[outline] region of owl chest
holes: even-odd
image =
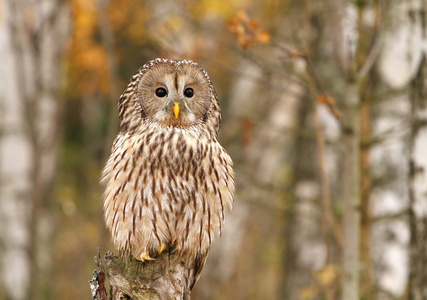
[[[195,141],[193,139],[180,137],[175,139],[168,139],[164,141],[150,141],[141,145],[138,159],[141,168],[154,175],[155,173],[160,172],[162,176],[166,175],[170,177],[182,177],[189,172],[195,172],[201,168],[205,162],[209,146]]]
[[[149,139],[139,144],[134,145],[133,151],[129,151],[127,159],[122,159],[123,164],[116,165],[122,170],[116,170],[116,174],[120,173],[117,179],[132,183],[134,188],[143,202],[149,202],[161,199],[170,199],[180,202],[186,202],[191,198],[198,197],[197,194],[203,194],[211,186],[210,182],[205,182],[208,175],[217,172],[214,169],[215,164],[212,158],[212,150],[210,144],[191,138],[176,136],[178,137],[167,139]]]

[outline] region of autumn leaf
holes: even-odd
[[[333,97],[330,97],[325,95],[319,94],[317,97],[317,101],[322,104],[330,105],[331,106],[335,105],[336,101]]]
[[[340,118],[342,115],[341,111],[335,107],[336,103],[336,99],[332,97],[324,95],[325,94],[321,94],[317,95],[317,100],[320,104],[323,104],[329,107],[330,112],[337,118]]]
[[[264,43],[264,44],[269,42],[270,40],[270,36],[268,32],[264,30],[259,30],[257,34],[257,38],[260,43]]]
[[[238,11],[233,18],[230,19],[228,23],[228,28],[230,32],[234,33],[237,38],[238,43],[241,48],[246,49],[250,46],[260,43],[265,44],[270,41],[270,34],[265,30],[260,28],[260,22],[256,20],[252,19],[243,11]]]
[[[255,127],[255,125],[251,120],[244,118],[241,123],[242,125],[243,132],[242,136],[243,140],[243,145],[245,146],[249,146],[252,142],[252,136],[253,130]]]

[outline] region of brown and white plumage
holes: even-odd
[[[102,181],[106,182],[104,207],[106,223],[112,235],[113,241],[121,252],[129,252],[139,260],[150,259],[150,255],[162,252],[166,248],[178,251],[187,258],[201,260],[202,267],[216,232],[221,232],[226,210],[230,209],[233,203],[234,183],[231,159],[217,140],[221,114],[216,94],[206,71],[194,62],[163,59],[157,59],[147,63],[133,77],[120,98],[119,107],[120,132],[114,142],[111,155],[103,172]]]

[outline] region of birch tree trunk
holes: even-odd
[[[54,220],[51,211],[52,207],[53,185],[56,169],[56,149],[59,124],[59,107],[58,98],[61,58],[68,26],[68,11],[65,1],[53,0],[38,2],[23,0],[3,0],[5,16],[2,28],[5,39],[3,51],[7,58],[2,71],[8,82],[1,91],[2,95],[1,100],[4,119],[1,141],[0,171],[1,177],[1,225],[2,234],[5,238],[2,254],[6,294],[11,299],[46,299],[50,293],[52,259],[51,246]]]
[[[3,282],[4,298],[19,300],[27,298],[30,276],[30,261],[27,251],[29,240],[29,228],[27,223],[31,199],[28,194],[31,184],[29,176],[31,161],[31,152],[29,143],[25,133],[25,126],[23,112],[18,100],[18,85],[16,71],[13,64],[13,51],[11,45],[11,38],[8,21],[5,17],[11,13],[8,5],[2,6],[2,15],[0,19],[0,55],[2,59],[0,66],[0,115],[0,192],[0,235],[3,239],[0,244],[1,270]]]
[[[427,299],[427,233],[427,48],[422,53],[420,62],[418,66],[417,71],[411,83],[411,106],[410,123],[411,121],[409,144],[409,175],[408,179],[410,208],[409,206],[409,223],[411,235],[409,247],[409,259],[410,269],[408,291],[409,289],[409,295],[408,299],[415,300]],[[424,7],[421,7],[419,11],[414,11],[414,19],[418,21],[418,25],[423,33],[423,40],[427,43],[427,34],[426,21],[427,6],[424,2]]]
[[[346,300],[359,300],[360,270],[360,232],[361,226],[360,203],[360,132],[360,124],[359,107],[360,103],[359,84],[355,70],[356,63],[353,56],[355,50],[350,47],[349,37],[345,35],[344,21],[345,16],[345,12],[348,7],[344,1],[338,0],[331,0],[330,5],[333,11],[330,25],[333,36],[332,41],[334,45],[335,57],[337,63],[345,79],[345,87],[343,103],[345,108],[344,115],[345,125],[349,128],[344,128],[343,137],[343,202],[342,231],[343,240],[341,270],[341,299]]]

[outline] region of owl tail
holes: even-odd
[[[192,271],[192,273],[190,277],[189,287],[191,292],[200,277],[202,270],[204,267],[206,260],[208,256],[208,252],[202,253],[198,252],[195,258],[194,267]]]

